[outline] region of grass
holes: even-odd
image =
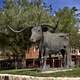
[[[35,76],[38,72],[39,74],[40,70],[34,69],[15,69],[11,70],[4,70],[0,71],[0,74],[8,74],[21,75],[26,75]]]
[[[52,73],[41,73],[41,71],[36,69],[29,69],[31,70],[26,69],[12,70],[6,70],[0,71],[0,74],[11,74],[24,75],[36,76],[41,77],[80,77],[80,68],[75,68],[71,71],[60,72]]]
[[[80,77],[80,68],[76,68],[78,69],[72,69],[74,70],[70,71],[58,72],[46,74],[41,74],[38,76],[47,77]]]

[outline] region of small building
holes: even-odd
[[[30,68],[31,67],[39,67],[40,66],[39,63],[39,58],[38,60],[39,53],[39,49],[34,48],[36,47],[31,47],[28,52],[27,50],[25,56],[26,54],[26,67]],[[58,55],[57,53],[57,55],[53,54],[51,57],[47,56],[47,66],[50,67],[62,67],[63,63],[63,60],[62,55]]]
[[[79,49],[74,49],[72,52],[72,61],[76,67],[77,66],[80,67],[80,53]]]
[[[38,62],[39,64],[38,58],[39,54],[39,50],[36,50],[35,47],[31,47],[28,51],[27,50],[25,55],[26,59],[26,67],[39,67],[39,65]]]
[[[26,67],[24,68],[35,68],[40,67],[39,61],[40,62],[38,58],[39,56],[39,49],[36,49],[33,45],[30,49],[25,52],[25,53]],[[63,58],[61,54],[56,54],[58,55],[53,54],[52,56],[48,55],[50,56],[47,56],[47,66],[49,67],[56,68],[63,67],[64,63],[63,62]],[[3,57],[0,56],[0,69],[6,69],[15,68],[14,64],[15,60],[13,58]],[[72,63],[71,63],[73,67],[78,67],[76,66],[80,67],[80,51],[78,49],[74,49],[74,51],[73,49],[71,55],[72,59]],[[18,61],[18,64],[22,62],[23,61]]]
[[[32,47],[29,49],[30,50],[26,52],[26,67],[30,68],[31,67],[39,67],[40,66],[39,63],[39,58],[38,60],[39,53],[39,49],[34,48],[36,47]],[[52,67],[56,68],[61,67],[64,65],[63,60],[63,59],[62,55],[56,54],[58,55],[53,54],[50,59],[48,55],[47,58],[47,65],[48,67]],[[80,66],[80,53],[78,49],[75,49],[75,53],[73,50],[71,54],[72,60],[72,65],[73,67],[78,66]]]

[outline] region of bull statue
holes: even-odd
[[[33,27],[31,30],[32,34],[31,35],[30,40],[35,43],[39,43],[39,53],[40,63],[42,63],[44,64],[40,66],[42,66],[42,69],[46,69],[46,63],[47,57],[49,54],[49,52],[55,53],[56,54],[60,52],[61,52],[62,55],[64,60],[64,67],[65,67],[69,68],[71,65],[71,59],[70,50],[69,39],[68,34],[64,33],[51,33],[50,30],[49,32],[47,27],[46,27],[36,26],[38,27]]]

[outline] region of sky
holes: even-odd
[[[48,6],[49,5],[51,4],[54,12],[55,11],[56,11],[60,8],[62,8],[66,6],[70,7],[70,8],[74,6],[78,8],[79,10],[80,8],[80,0],[44,0]],[[3,0],[0,0],[0,9],[3,5]]]
[[[66,7],[70,7],[70,8],[74,6],[79,9],[80,9],[80,0],[45,0],[46,4],[49,5],[51,4],[53,8],[54,11],[56,11],[60,8],[62,8],[66,6]]]
[[[3,4],[3,0],[0,0],[0,8],[2,8]]]

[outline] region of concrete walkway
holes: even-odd
[[[51,70],[45,71],[40,72],[43,73],[51,73],[60,72],[71,71],[74,69],[67,69],[61,68],[63,69],[60,68],[56,68]]]

